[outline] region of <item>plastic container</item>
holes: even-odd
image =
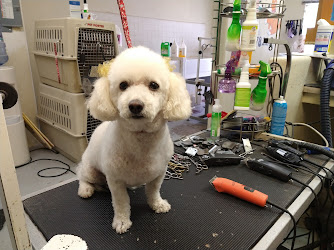
[[[314,52],[317,53],[321,53],[319,54],[325,53],[330,50],[330,46],[332,41],[333,36],[334,26],[329,24],[326,20],[322,19],[319,19],[317,23],[318,25],[316,37],[315,41]]]
[[[91,68],[114,58],[118,55],[118,48],[115,25],[109,22],[92,20],[88,20],[69,18],[54,18],[56,19],[38,20],[35,21],[34,47],[34,54],[40,79],[40,82],[69,92],[76,93],[83,92],[81,79],[86,76]],[[58,58],[59,73],[61,82],[59,83],[55,58]],[[98,42],[104,49],[104,54],[95,46]],[[55,54],[55,43],[56,45],[57,57]]]
[[[270,65],[262,61],[260,61],[260,68],[261,72],[259,77],[258,84],[253,90],[251,94],[251,109],[257,111],[259,111],[263,109],[267,94],[266,86],[267,80],[267,75],[272,73],[270,66]]]
[[[161,45],[161,56],[166,57],[170,57],[171,53],[170,48],[170,43],[168,42],[162,42]]]
[[[236,85],[235,101],[234,105],[234,109],[237,110],[249,110],[250,102],[251,89],[251,85],[249,81],[249,64],[245,64],[242,69],[240,80]]]
[[[210,134],[212,138],[219,138],[220,136],[220,131],[221,115],[222,107],[221,107],[219,99],[215,99],[215,102],[212,108],[211,126],[211,132]]]
[[[6,117],[6,122],[11,149],[15,166],[18,166],[26,163],[30,161],[30,156],[26,135],[24,121],[21,115],[15,115],[17,116],[12,116]]]
[[[240,47],[240,37],[241,29],[240,20],[241,0],[235,0],[233,5],[233,9],[232,18],[233,16],[232,22],[228,30],[227,35],[227,39],[225,49],[228,51],[238,51]]]
[[[246,19],[243,23],[242,28],[241,43],[240,50],[243,51],[255,51],[256,49],[256,45],[258,30],[258,22],[256,18],[256,4],[255,0],[251,0],[249,4],[248,10],[247,14]]]
[[[171,46],[171,57],[179,57],[179,47],[175,39],[174,40]]]
[[[179,57],[186,57],[187,52],[187,48],[185,42],[184,44],[184,40],[182,40],[182,43],[180,47],[179,48]]]
[[[225,77],[219,81],[218,90],[221,93],[234,93],[236,89],[236,83],[234,79],[232,77],[232,69],[233,69],[232,65],[234,61],[233,59],[226,63]]]
[[[284,99],[283,96],[280,96],[280,99],[276,100],[275,101],[273,107],[272,117],[270,133],[277,135],[283,135],[284,131],[285,124],[287,112],[287,103]]]

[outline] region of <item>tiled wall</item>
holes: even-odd
[[[132,16],[128,16],[128,21],[130,34],[133,46],[143,45],[155,51],[155,52],[160,53],[161,42],[173,42],[175,37],[177,43],[181,45],[183,38],[187,48],[187,57],[197,57],[198,53],[198,37],[211,37],[211,24],[178,22],[174,21]],[[117,14],[98,12],[94,12],[95,19],[106,21],[114,23],[119,26],[122,32],[121,17]],[[204,51],[204,57],[211,57],[211,49],[209,48]],[[123,42],[123,49],[126,48],[126,43],[123,34],[122,38]],[[204,44],[208,44],[208,41],[203,41]]]

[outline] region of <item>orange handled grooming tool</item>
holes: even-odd
[[[268,195],[265,194],[246,186],[226,178],[220,178],[216,176],[210,180],[211,185],[219,192],[227,193],[234,196],[264,208],[265,204],[266,205],[268,199]]]

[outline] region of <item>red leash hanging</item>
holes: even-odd
[[[125,8],[124,1],[122,0],[117,0],[118,5],[119,7],[122,23],[124,34],[127,44],[128,48],[131,48],[132,46],[130,35],[129,31],[127,18]]]
[[[58,62],[57,51],[57,47],[55,42],[54,45],[55,59],[55,60],[57,72],[58,80],[58,81],[60,85],[61,81]]]

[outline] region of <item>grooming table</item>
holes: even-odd
[[[39,249],[53,236],[57,234],[71,234],[79,236],[86,241],[90,250],[99,249],[216,249],[257,249],[276,248],[293,227],[289,216],[274,208],[270,207],[261,208],[226,194],[216,192],[208,181],[215,176],[228,178],[246,185],[269,195],[269,200],[283,207],[288,208],[297,220],[310,204],[314,197],[311,192],[297,183],[284,183],[248,169],[244,164],[236,166],[212,167],[196,175],[194,165],[189,172],[183,174],[183,180],[170,179],[164,181],[161,191],[162,197],[168,200],[172,208],[167,214],[155,214],[149,207],[146,202],[144,187],[129,191],[131,202],[131,219],[133,224],[127,233],[119,235],[112,228],[113,211],[109,192],[98,192],[88,199],[81,199],[77,194],[78,182],[74,180],[41,193],[32,195],[24,200],[24,207],[27,214],[31,241],[35,249]],[[308,173],[295,172],[294,177],[308,184],[318,192],[321,184],[319,178],[314,178]],[[325,164],[327,158],[317,156],[313,158],[321,164]],[[253,155],[260,154],[262,148],[258,147]],[[333,166],[332,160],[326,166]]]

